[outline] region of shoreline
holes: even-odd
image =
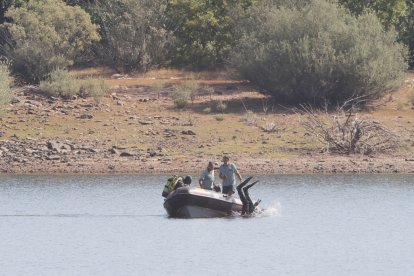
[[[75,149],[68,152],[58,153],[46,147],[43,153],[37,152],[35,156],[27,147],[17,146],[22,149],[19,153],[15,151],[6,153],[2,152],[3,157],[0,161],[0,175],[45,175],[49,174],[66,176],[67,175],[168,175],[177,174],[182,175],[189,174],[197,177],[203,171],[209,160],[215,161],[215,168],[220,165],[221,155],[198,155],[197,157],[185,156],[176,157],[172,156],[159,156],[147,153],[133,153],[127,154],[113,153],[109,150],[95,149],[93,154],[89,149],[83,153]],[[306,156],[297,155],[283,158],[270,158],[257,155],[234,155],[230,158],[244,178],[247,175],[313,175],[356,174],[414,174],[414,158],[402,155],[363,156],[359,155],[344,156],[332,154],[314,154]],[[0,140],[0,149],[6,149],[4,140]]]

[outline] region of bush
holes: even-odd
[[[172,98],[177,108],[181,109],[187,106],[190,96],[189,92],[185,90],[175,89],[171,95]]]
[[[3,50],[12,62],[12,69],[14,73],[25,81],[35,83],[47,77],[49,73],[58,68],[66,68],[74,63],[77,57],[95,41],[99,40],[96,26],[92,24],[89,15],[79,7],[72,7],[67,5],[62,1],[48,0],[26,1],[19,7],[13,7],[8,10],[6,16],[12,21],[2,25],[3,33],[10,33],[9,41],[4,45],[14,45],[7,51]]]
[[[216,115],[215,118],[217,121],[224,121],[224,119],[225,119],[223,114],[218,114],[220,115]]]
[[[71,76],[67,70],[60,69],[53,71],[50,75],[48,80],[40,82],[40,89],[49,96],[60,97],[68,99],[78,94],[80,90],[81,86],[79,82],[75,78]]]
[[[8,65],[4,62],[0,62],[0,109],[4,106],[9,103],[12,97],[11,92],[11,81],[9,73]]]
[[[103,96],[108,93],[109,89],[110,89],[108,85],[102,80],[98,79],[87,79],[80,81],[80,85],[79,96],[84,97],[91,97],[98,98]]]
[[[240,26],[241,37],[238,47],[234,51],[232,62],[242,76],[266,91],[277,100],[286,103],[341,104],[351,99],[366,102],[376,99],[400,85],[406,69],[406,47],[396,42],[396,33],[392,30],[386,32],[374,14],[365,14],[355,18],[347,11],[336,4],[321,0],[313,0],[302,7],[294,7],[276,6],[267,1],[253,8],[250,13]]]
[[[247,110],[244,115],[243,114],[242,121],[243,121],[248,125],[256,125],[258,119],[256,115],[253,111],[249,110]]]
[[[198,92],[199,86],[196,82],[192,81],[188,81],[186,82],[181,84],[177,86],[175,86],[174,90],[171,96],[177,108],[183,108],[187,105],[189,100],[193,102]]]
[[[216,111],[222,113],[227,109],[227,105],[224,102],[220,101],[219,101],[216,106]]]

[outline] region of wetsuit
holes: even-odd
[[[237,189],[240,199],[242,202],[242,215],[246,214],[250,214],[254,212],[255,209],[259,202],[253,203],[249,195],[249,194],[248,190],[258,182],[258,181],[255,182],[249,185],[245,186],[251,179],[253,177],[250,177],[238,185],[236,189]]]

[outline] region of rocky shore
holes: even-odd
[[[301,130],[299,120],[295,115],[277,113],[271,114],[253,115],[246,119],[240,111],[248,105],[259,107],[263,104],[263,96],[247,87],[226,84],[214,86],[215,95],[200,95],[188,110],[176,110],[171,99],[158,91],[152,91],[150,86],[116,86],[110,95],[98,100],[77,98],[69,101],[44,97],[33,87],[27,87],[16,92],[11,104],[0,116],[0,173],[7,174],[199,174],[210,160],[220,164],[222,154],[228,154],[243,174],[276,174],[391,173],[414,174],[414,157],[412,153],[414,132],[411,121],[414,110],[385,112],[385,120],[403,134],[409,149],[387,154],[363,155],[341,155],[321,153],[321,147],[309,141],[309,135]],[[223,115],[205,114],[203,110],[216,101],[224,101],[234,109]],[[276,126],[275,131],[263,131],[262,122]],[[367,114],[376,118],[377,114]],[[253,118],[256,123],[251,125]]]
[[[133,151],[123,148],[112,147],[108,148],[96,141],[78,140],[43,140],[21,139],[16,136],[9,140],[0,140],[0,172],[10,174],[105,174],[182,174],[189,173],[198,174],[204,167],[207,160],[215,160],[219,166],[220,156],[207,155],[194,157],[186,157],[174,158],[166,156],[154,150],[147,152],[141,152]],[[343,173],[414,173],[414,158],[382,156],[373,157],[361,156],[341,156],[321,154],[279,159],[271,159],[258,156],[248,156],[240,154],[232,156],[232,160],[236,163],[243,174],[305,174],[318,173],[322,174]]]

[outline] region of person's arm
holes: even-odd
[[[199,186],[202,187],[202,184],[204,180],[205,174],[204,176],[204,171],[200,177],[198,183],[199,181]]]
[[[223,180],[227,177],[222,173],[221,166],[219,169],[219,178]]]
[[[234,170],[235,168],[235,173],[240,182],[242,182],[242,177],[238,170],[237,171],[237,167],[233,164]]]

